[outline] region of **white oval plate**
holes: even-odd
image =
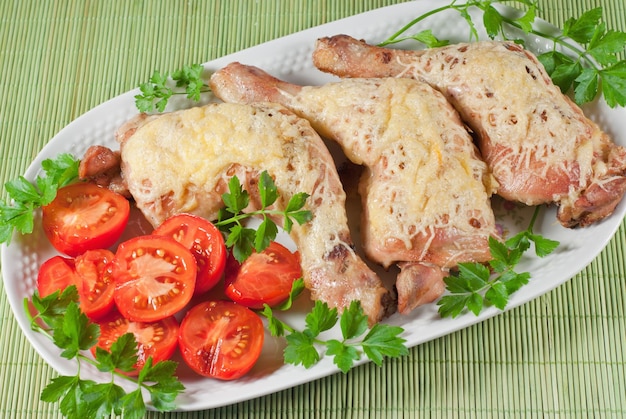
[[[255,65],[278,77],[294,83],[317,85],[336,79],[315,69],[310,60],[316,38],[343,33],[374,43],[384,40],[410,20],[429,10],[448,4],[448,0],[422,0],[383,8],[323,25],[256,46],[205,64],[207,71],[214,71],[233,61]],[[282,341],[267,336],[261,359],[248,375],[236,381],[224,382],[195,376],[181,361],[178,374],[186,388],[177,401],[180,410],[198,410],[218,407],[272,393],[338,372],[328,357],[309,369],[282,364]],[[626,210],[626,203],[622,202],[611,217],[600,223],[584,229],[570,230],[561,227],[556,221],[554,208],[543,211],[536,224],[536,232],[562,243],[557,251],[544,259],[528,256],[519,266],[519,270],[529,271],[532,276],[531,282],[511,297],[508,308],[513,308],[544,294],[576,275],[599,254],[618,228]],[[34,234],[24,237],[15,235],[10,246],[2,246],[2,265],[6,292],[18,323],[33,346],[48,363],[61,374],[75,374],[76,364],[59,356],[60,352],[47,338],[31,330],[23,308],[23,300],[30,297],[36,287],[37,270],[41,263],[56,253],[49,244],[37,219]],[[24,175],[32,181],[40,171],[42,160],[54,157],[62,152],[70,152],[79,158],[90,145],[99,144],[117,148],[112,134],[118,126],[137,113],[134,104],[135,89],[98,106],[75,120],[56,135],[39,154]],[[498,314],[498,310],[491,308],[476,316],[468,314],[452,319],[440,319],[435,303],[419,308],[407,316],[394,315],[386,322],[402,326],[408,346],[414,346],[461,329]],[[598,122],[619,144],[626,146],[626,110],[611,109],[601,100],[585,108],[587,115]],[[436,15],[425,23],[438,37],[460,42],[467,40],[468,29],[465,22],[454,11]],[[498,219],[509,231],[515,232],[527,226],[532,210],[518,207],[507,210],[495,200],[494,205]],[[528,38],[527,46],[535,52],[541,52],[551,48],[551,43],[535,38]],[[107,378],[89,365],[84,365],[82,371],[83,378],[102,380]],[[301,302],[291,317],[294,322],[302,324],[307,302]],[[139,216],[135,216],[133,230],[146,229]],[[133,386],[121,379],[119,384],[132,391]],[[544,29],[551,30],[549,25],[542,23]],[[353,221],[358,215],[350,214]],[[281,236],[286,243],[290,240]]]

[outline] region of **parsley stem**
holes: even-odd
[[[431,16],[446,10],[453,9],[458,10],[457,6],[454,6],[455,0],[451,4],[432,10],[412,20],[386,40],[377,45],[381,47],[388,45],[400,42],[408,38],[409,37],[397,38],[402,34],[408,30],[408,29]]]
[[[256,216],[263,216],[263,218],[267,218],[267,216],[275,215],[287,217],[287,215],[284,211],[276,210],[272,210],[263,209],[244,213],[240,213],[231,217],[221,220],[215,221],[214,225],[218,226],[223,226],[228,225],[232,223],[236,223],[240,225],[242,220]]]
[[[540,206],[536,206],[535,208],[527,229],[528,232],[531,233],[533,232],[535,222],[537,218],[541,207]]]

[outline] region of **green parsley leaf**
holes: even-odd
[[[61,356],[68,359],[76,358],[80,350],[87,350],[96,344],[99,336],[99,327],[95,324],[91,323],[85,314],[80,311],[78,303],[71,301],[68,305],[63,317],[63,321],[56,325],[53,331],[54,342],[59,348],[63,349]]]
[[[270,206],[276,202],[278,195],[277,188],[272,177],[268,173],[267,171],[263,171],[260,176],[259,181],[259,194],[261,202],[262,208],[264,209]]]
[[[599,76],[598,71],[594,68],[585,68],[575,80],[576,85],[575,90],[575,102],[580,103],[584,103],[592,101],[597,94],[599,85]]]
[[[365,355],[380,366],[383,356],[395,357],[407,354],[408,350],[404,344],[405,340],[398,336],[403,332],[403,328],[379,323],[375,325],[365,334],[368,329],[366,317],[359,302],[354,301],[338,316],[336,307],[331,309],[325,302],[316,301],[312,311],[305,317],[306,325],[304,330],[298,331],[276,318],[269,306],[265,305],[261,313],[269,320],[268,328],[273,336],[285,336],[287,343],[284,353],[284,359],[286,363],[303,366],[308,369],[322,358],[318,347],[326,347],[326,355],[333,357],[333,361],[343,372],[347,372],[361,356],[360,347]],[[342,340],[335,339],[323,340],[319,338],[320,334],[334,327],[339,320]]]
[[[368,320],[361,307],[360,302],[356,301],[352,301],[347,309],[344,310],[340,318],[340,323],[342,334],[345,339],[353,339],[363,334],[368,328]]]
[[[429,48],[441,47],[444,46],[449,45],[450,42],[447,40],[439,40],[433,33],[431,29],[427,29],[419,32],[409,37],[425,45]]]
[[[448,294],[442,296],[438,302],[439,312],[442,317],[456,317],[463,313],[466,309],[477,315],[482,311],[485,305],[491,305],[501,310],[505,308],[511,295],[529,282],[530,276],[528,272],[518,273],[514,270],[523,255],[534,242],[536,256],[544,257],[554,251],[559,243],[533,233],[533,227],[539,212],[539,207],[536,207],[528,228],[507,240],[503,243],[493,238],[489,238],[489,247],[492,258],[489,262],[492,272],[484,265],[477,263],[459,263],[458,268],[458,273],[444,278]]]
[[[249,204],[249,200],[250,200],[248,192],[244,190],[237,176],[233,176],[230,180],[228,185],[229,187],[229,192],[222,195],[222,199],[228,211],[233,214],[237,214],[244,210]]]
[[[120,404],[121,398],[126,394],[124,389],[112,382],[104,383],[100,383],[90,382],[89,385],[83,386],[83,390],[82,399],[85,404],[86,413],[85,417],[103,418],[111,416],[112,414],[119,415],[123,413]]]
[[[152,403],[157,410],[162,411],[169,411],[175,409],[175,399],[185,388],[175,376],[177,365],[174,361],[162,361],[154,364],[151,356],[144,365],[138,377],[138,382],[144,386],[150,393]],[[148,382],[152,382],[155,384],[147,385],[144,384]]]
[[[154,71],[148,82],[142,83],[138,86],[141,93],[135,96],[135,105],[140,112],[154,112],[152,111],[164,112],[170,98],[176,94],[185,94],[187,98],[193,101],[200,101],[202,93],[211,91],[208,85],[204,80],[203,75],[204,68],[198,64],[186,65],[179,69],[173,72],[171,77],[174,82],[175,89],[168,83],[170,75],[166,72]]]
[[[367,357],[379,366],[382,365],[383,357],[396,357],[403,356],[408,354],[408,348],[403,344],[407,341],[399,336],[405,331],[399,326],[390,326],[379,324],[375,324],[365,337],[362,343],[363,350]]]
[[[136,419],[140,419],[144,417],[146,413],[146,408],[140,388],[124,395],[120,400],[120,405],[124,414],[124,418]]]
[[[34,210],[48,204],[55,198],[58,188],[73,182],[78,178],[78,171],[79,161],[67,153],[61,153],[54,159],[47,159],[42,162],[42,166],[45,176],[38,176],[34,185],[22,176],[8,182],[4,186],[12,202],[10,203],[0,201],[0,243],[9,243],[15,230],[22,234],[31,234],[34,227]]]
[[[573,85],[576,78],[580,75],[583,70],[583,68],[580,62],[572,62],[559,65],[554,70],[551,75],[554,84],[560,88],[562,92],[567,92]]]
[[[96,348],[96,359],[99,363],[98,368],[100,371],[107,372],[111,372],[117,369],[127,372],[131,372],[138,359],[137,352],[137,341],[132,333],[126,333],[118,338],[111,346],[109,352],[99,347]]]
[[[483,22],[485,26],[488,36],[493,40],[502,30],[503,16],[490,4],[485,7],[483,17]]]
[[[528,10],[520,17],[514,20],[525,33],[531,33],[533,29],[533,23],[535,22],[537,9],[536,5],[532,2],[528,2],[526,6],[529,6]]]
[[[306,331],[302,332],[294,331],[287,335],[286,336],[287,346],[284,351],[284,361],[289,364],[298,365],[302,365],[306,368],[308,368],[320,361],[320,355],[314,345],[315,341],[314,337],[310,332]]]
[[[327,303],[317,300],[316,301],[312,311],[306,315],[305,320],[308,330],[310,330],[312,335],[316,336],[323,332],[332,328],[338,322],[338,312],[337,308],[330,308]]]
[[[289,200],[284,211],[269,209],[278,199],[279,195],[274,180],[266,171],[260,174],[258,185],[259,198],[261,202],[261,209],[242,213],[250,205],[250,195],[242,186],[236,175],[229,180],[229,191],[221,196],[226,207],[219,212],[218,219],[214,224],[225,234],[226,238],[225,242],[227,247],[232,249],[233,256],[241,263],[255,250],[260,253],[277,237],[278,227],[271,217],[282,217],[284,221],[284,230],[290,233],[294,220],[301,225],[310,220],[312,216],[310,211],[302,209],[309,195],[305,193],[296,193]],[[256,230],[246,227],[242,224],[242,220],[256,216],[262,217],[262,222]]]
[[[303,292],[305,288],[305,284],[303,278],[299,278],[293,281],[291,289],[288,298],[283,302],[276,307],[278,310],[285,311],[291,308],[294,300]]]
[[[602,92],[607,103],[610,107],[621,106],[626,106],[626,61],[620,61],[620,62],[608,68],[604,69],[599,72],[602,78]]]
[[[185,87],[185,93],[187,94],[187,98],[197,102],[200,98],[202,92],[209,88],[202,78],[202,73],[205,69],[199,64],[185,65],[180,69],[175,71],[172,75],[172,79],[176,82],[176,87]]]
[[[563,31],[563,35],[570,38],[579,43],[585,44],[590,42],[594,35],[596,26],[597,26],[602,18],[602,8],[598,7],[584,12],[578,19],[572,18],[568,19],[564,24]]]
[[[235,259],[241,263],[251,255],[254,248],[255,248],[256,232],[254,229],[244,227],[240,225],[234,225],[231,229],[227,238],[225,245],[230,248]]]
[[[623,51],[626,44],[626,33],[610,30],[604,34],[604,23],[600,26],[598,26],[598,36],[594,37],[588,47],[587,52],[590,55],[599,63],[604,66],[612,65],[618,62],[617,54]]]
[[[267,318],[268,322],[266,327],[272,336],[276,337],[280,337],[285,335],[286,328],[284,323],[274,316],[272,308],[268,305],[264,303],[264,308],[259,313]]]
[[[358,352],[354,347],[333,339],[326,342],[326,354],[333,356],[333,362],[341,371],[345,373],[349,371],[353,365],[355,361],[359,360],[360,356]]]
[[[254,247],[257,252],[260,252],[264,249],[268,247],[271,241],[274,241],[278,233],[278,229],[275,223],[269,219],[270,218],[265,217],[262,222],[257,229],[255,234]]]
[[[32,297],[32,303],[37,312],[37,316],[31,320],[31,328],[36,331],[41,330],[41,328],[36,322],[38,318],[51,327],[62,327],[61,322],[63,322],[66,309],[71,302],[77,303],[79,298],[76,285],[67,286],[63,291],[56,291],[42,299],[36,289]],[[28,300],[25,298],[25,311],[27,311]]]

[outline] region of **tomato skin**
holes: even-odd
[[[110,271],[111,263],[114,256],[111,251],[104,249],[97,249],[88,251],[74,259],[57,255],[44,262],[39,269],[37,281],[37,288],[40,296],[45,297],[56,291],[61,291],[71,285],[76,286],[78,293],[80,310],[92,320],[96,320],[107,314],[112,308],[114,304],[113,300],[114,284]]]
[[[248,307],[255,309],[262,309],[264,304],[274,306],[287,299],[291,291],[293,282],[302,276],[302,272],[298,253],[292,253],[285,247],[277,242],[271,242],[267,248],[259,253],[253,253],[240,265],[232,256],[228,259],[225,277],[225,293],[231,300]]]
[[[222,277],[226,263],[226,249],[222,233],[209,221],[199,216],[184,213],[173,216],[164,221],[152,234],[169,236],[182,244],[192,252],[196,259],[198,269],[197,274],[195,291],[196,295],[202,294],[214,287]]]
[[[120,237],[128,221],[130,210],[129,200],[110,190],[91,183],[77,183],[60,188],[54,200],[42,208],[42,223],[44,231],[53,246],[60,252],[70,256],[77,256],[88,250],[111,247]]]
[[[114,311],[108,316],[98,322],[100,329],[100,334],[97,345],[94,345],[91,349],[91,353],[95,356],[97,346],[109,351],[112,344],[121,336],[126,333],[133,333],[137,342],[137,351],[138,359],[134,366],[134,372],[124,372],[128,375],[137,375],[142,368],[149,357],[153,357],[153,365],[161,361],[170,359],[177,347],[178,330],[179,328],[178,323],[174,317],[170,317],[154,322],[133,322],[125,318],[118,312]]]
[[[196,270],[195,258],[188,249],[170,237],[151,235],[134,237],[122,243],[118,247],[112,267],[112,274],[115,279],[114,301],[117,307],[122,315],[132,321],[141,322],[154,322],[173,315],[186,306],[192,297],[195,286]]]
[[[91,320],[97,320],[110,312],[114,305],[113,297],[114,293],[115,285],[112,274],[112,262],[114,258],[114,254],[110,251],[106,249],[96,249],[87,251],[81,255],[77,256],[74,262],[76,274],[80,280],[80,284],[78,288],[81,309]]]
[[[75,264],[73,259],[57,255],[45,261],[39,268],[37,280],[37,289],[40,296],[45,297],[57,291],[61,291],[70,285],[76,285],[78,288],[79,279],[75,271]]]
[[[254,365],[260,356],[264,339],[264,326],[259,316],[248,308],[229,301],[208,301],[199,304],[190,309],[180,324],[179,335],[179,347],[183,358],[186,364],[197,373],[203,376],[225,380],[231,380],[239,378],[248,372]]]

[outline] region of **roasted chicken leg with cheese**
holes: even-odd
[[[255,67],[233,63],[213,74],[210,88],[221,99],[228,102],[250,103],[268,101],[281,103],[309,121],[322,136],[337,142],[351,161],[366,168],[358,186],[363,203],[362,240],[366,256],[386,267],[396,262],[401,270],[396,282],[398,293],[398,310],[406,314],[419,304],[432,301],[443,292],[443,278],[447,269],[468,261],[485,261],[490,259],[488,238],[496,235],[494,218],[489,199],[491,182],[484,163],[478,157],[471,138],[454,110],[441,94],[426,84],[406,79],[355,79],[319,86],[297,86],[277,79]]]
[[[155,227],[175,213],[189,212],[214,221],[223,205],[221,197],[228,189],[228,181],[236,175],[251,196],[250,211],[259,205],[256,186],[261,172],[265,170],[274,178],[280,197],[274,206],[284,210],[290,197],[299,192],[309,193],[306,208],[314,214],[312,220],[302,225],[294,225],[291,234],[299,250],[305,284],[313,297],[341,310],[357,299],[373,325],[395,309],[394,299],[380,279],[354,251],[345,210],[345,195],[331,155],[322,140],[306,121],[278,104],[247,105],[214,103],[205,106],[156,116],[141,115],[121,126],[116,135],[120,144],[122,175],[137,206]]]
[[[534,55],[514,43],[493,41],[454,45],[419,51],[399,50],[373,46],[345,35],[318,39],[313,56],[314,63],[319,69],[343,77],[403,77],[423,80],[441,91],[459,112],[462,118],[476,134],[481,153],[499,183],[498,194],[507,199],[531,205],[555,203],[559,206],[558,219],[565,227],[584,226],[610,215],[626,190],[626,149],[618,146],[567,97],[554,84]]]

